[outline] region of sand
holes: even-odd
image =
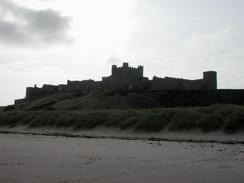
[[[244,132],[240,132],[235,134],[226,134],[220,131],[214,132],[210,132],[206,133],[199,130],[187,131],[180,131],[174,132],[165,130],[160,132],[152,133],[146,132],[137,132],[130,130],[122,130],[115,128],[105,128],[99,127],[94,129],[86,130],[81,130],[75,131],[71,129],[67,128],[55,128],[47,127],[29,128],[25,126],[18,126],[13,128],[5,127],[0,127],[0,133],[5,132],[24,134],[37,134],[61,136],[76,136],[85,137],[87,136],[97,138],[101,138],[124,139],[155,139],[155,141],[186,141],[205,142],[230,143],[236,143],[244,144]]]
[[[202,183],[243,183],[244,177],[244,145],[240,144],[236,144],[232,145],[216,143],[202,143],[154,141],[144,140],[136,140],[104,139],[72,138],[64,137],[16,134],[0,134],[0,183],[9,183],[50,182],[54,183],[59,182],[73,182],[126,183],[134,182],[146,183],[151,182],[155,183],[159,182]]]

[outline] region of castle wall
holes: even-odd
[[[87,80],[79,81],[72,81],[68,80],[66,85],[60,85],[56,86],[52,85],[43,85],[42,88],[34,87],[27,87],[25,100],[34,100],[34,99],[46,96],[51,95],[58,92],[77,92],[85,94],[89,93],[96,90],[114,89],[116,90],[120,89],[129,91],[136,90],[147,90],[158,91],[177,90],[175,91],[184,90],[217,90],[217,73],[214,71],[203,72],[203,79],[191,80],[175,78],[167,77],[163,78],[155,77],[151,80],[143,76],[143,66],[133,67],[129,67],[129,63],[123,63],[123,67],[117,67],[116,65],[112,65],[111,76],[102,78],[102,81]],[[20,103],[21,101],[15,101]]]
[[[129,66],[124,64],[124,66],[122,67],[113,66],[112,69],[112,75],[110,76],[115,77],[124,77],[130,79],[136,78],[140,78],[143,77],[143,68],[144,67],[140,66],[137,68],[131,67],[127,67]]]
[[[244,105],[244,90],[233,90],[229,89],[229,90],[220,89],[218,90],[173,90],[157,91],[153,91],[148,94],[148,96],[154,99],[161,104],[162,107],[170,107],[189,106],[207,106],[209,105],[218,103],[219,104],[235,104]]]
[[[217,72],[213,71],[207,71],[209,72],[204,72],[203,74],[203,78],[205,85],[205,89],[214,90],[218,89],[217,88]]]
[[[84,93],[88,93],[94,90],[96,90],[100,88],[101,84],[101,83],[97,81],[97,82],[93,80],[89,80],[77,81],[72,81],[68,80],[67,82],[67,86],[65,90],[66,91],[72,91],[76,92],[77,91]]]
[[[152,81],[152,90],[156,91],[159,90],[196,90],[201,88],[201,85],[202,81],[200,80],[196,80],[194,81],[182,79],[173,78],[165,77],[167,78],[162,78],[154,77]]]
[[[203,79],[193,80],[189,80],[176,78],[172,78],[168,77],[162,78],[154,77],[152,81],[152,90],[156,91],[159,90],[213,90],[217,89],[217,81],[216,72],[211,71],[209,72],[204,72],[204,76]]]
[[[14,104],[16,105],[25,103],[26,101],[26,99],[24,98],[22,99],[18,99],[14,100]]]
[[[128,63],[123,63],[123,67],[118,67],[115,65],[112,66],[112,73],[110,77],[104,77],[103,80],[103,86],[106,88],[120,89],[129,90],[143,90],[145,87],[145,82],[147,82],[148,78],[143,77],[143,66],[139,66],[138,68],[130,67],[129,67]]]
[[[123,63],[123,67],[118,67],[115,65],[112,66],[112,75],[109,77],[104,77],[103,80],[104,85],[103,83],[104,88],[123,89],[128,90],[137,89],[142,90],[146,88],[154,91],[165,90],[213,90],[217,89],[217,72],[213,71],[204,72],[203,77],[202,79],[195,80],[191,80],[176,78],[166,77],[164,78],[154,77],[153,80],[148,80],[148,78],[145,79],[143,76],[143,66],[140,66],[136,68],[130,67],[129,67],[128,63]]]
[[[56,92],[57,92],[57,86],[49,85],[43,85],[43,87],[42,88],[34,87],[27,87],[26,90],[26,99],[31,100],[44,96],[47,96],[52,94]]]
[[[26,99],[30,99],[29,100],[37,98],[40,96],[41,96],[42,93],[41,88],[33,87],[27,87],[26,90]]]

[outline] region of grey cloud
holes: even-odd
[[[27,42],[28,38],[24,31],[23,31],[16,25],[12,23],[5,21],[1,21],[0,19],[0,40],[4,41],[2,42],[14,43],[19,42],[17,43]]]
[[[69,17],[63,16],[58,12],[50,9],[42,10],[35,10],[28,8],[20,6],[19,5],[7,0],[0,0],[0,7],[2,11],[0,15],[0,40],[5,43],[10,44],[26,44],[33,43],[37,45],[40,44],[47,43],[66,42],[70,42],[71,40],[67,33],[70,28],[70,23],[71,19]]]

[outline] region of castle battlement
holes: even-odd
[[[144,67],[140,65],[137,67],[130,67],[128,63],[125,62],[120,68],[116,65],[112,65],[111,75],[106,77],[102,77],[102,81],[87,80],[79,81],[72,81],[68,80],[66,85],[53,85],[43,84],[42,88],[34,87],[26,87],[26,96],[25,100],[33,100],[41,97],[50,95],[54,94],[58,92],[79,92],[85,94],[98,90],[104,90],[108,89],[133,91],[134,90],[149,90],[153,91],[172,90],[217,90],[217,71],[209,71],[203,72],[203,79],[190,80],[181,78],[176,78],[168,77],[162,78],[155,76],[150,80],[146,77],[143,76]]]
[[[137,68],[135,67],[130,67],[128,63],[123,63],[123,66],[119,67],[116,66],[118,65],[113,65],[112,68],[112,74],[111,74],[112,76],[121,78],[126,77],[129,75],[129,77],[143,77],[143,66],[138,66]]]

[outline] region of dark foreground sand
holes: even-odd
[[[59,137],[49,136],[39,136],[15,134],[0,134],[0,183],[6,183],[50,182],[54,183],[59,182],[91,182],[114,183],[119,182],[124,183],[132,182],[149,183],[165,182],[182,183],[244,183],[244,145],[238,144],[232,145],[213,143],[215,144],[207,143],[171,142],[140,140],[97,139]]]

